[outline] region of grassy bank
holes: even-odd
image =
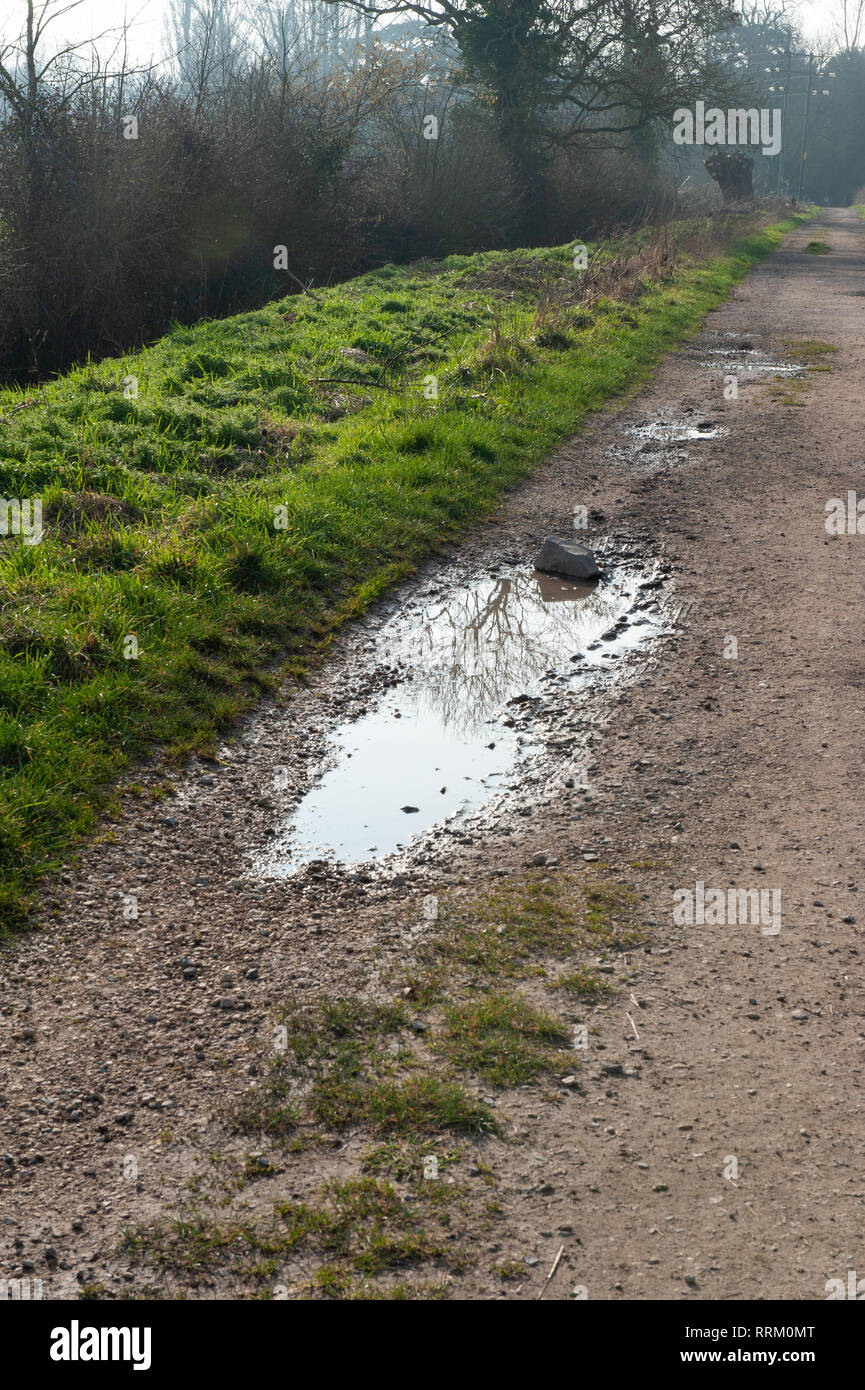
[[[261,689],[279,657],[301,662],[303,652],[441,541],[492,507],[505,489],[578,427],[588,411],[641,382],[668,348],[692,331],[738,279],[776,247],[794,220],[752,231],[721,247],[689,228],[594,249],[588,272],[574,270],[569,247],[522,253],[489,253],[402,268],[388,266],[343,286],[274,303],[259,311],[175,331],[145,352],[81,368],[42,390],[0,393],[0,498],[42,501],[42,538],[0,535],[0,922],[21,925],[34,885],[89,827],[122,765],[156,746],[201,747]]]

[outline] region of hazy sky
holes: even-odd
[[[97,34],[122,22],[124,15],[130,19],[132,54],[137,60],[146,57],[161,46],[164,16],[168,7],[168,0],[84,0],[79,8],[58,19],[54,32],[57,37],[62,33],[78,38]],[[839,0],[804,0],[797,10],[808,36],[828,32],[831,27],[831,16],[839,7]],[[4,0],[4,15],[0,25],[0,30],[8,36],[13,29],[16,15],[24,11],[20,0]],[[70,0],[57,0],[57,7],[62,8]]]

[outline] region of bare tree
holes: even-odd
[[[227,88],[236,73],[241,50],[246,34],[246,23],[237,0],[171,0],[166,24],[168,40],[175,69],[199,111],[205,93]]]
[[[797,13],[802,7],[803,0],[765,0],[739,0],[738,9],[743,25],[772,29],[788,29],[794,24]]]
[[[832,36],[841,51],[845,53],[854,53],[862,47],[865,36],[865,0],[836,0],[836,6],[833,18]]]
[[[72,71],[71,59],[86,49],[93,51],[96,44],[108,34],[123,32],[122,28],[107,29],[95,38],[60,44],[49,56],[43,59],[42,54],[48,32],[57,20],[81,7],[85,0],[40,0],[25,0],[22,26],[16,37],[0,41],[0,97],[19,118],[26,138],[34,131],[38,117],[39,94],[51,69]],[[61,100],[67,105],[89,78],[79,72],[61,94]]]
[[[58,44],[44,57],[55,23],[80,8],[85,0],[25,0],[20,30],[15,37],[0,42],[0,98],[17,129],[17,141],[23,167],[22,208],[19,224],[19,239],[26,255],[32,253],[44,197],[46,172],[41,147],[43,124],[68,111],[82,90],[105,76],[97,44],[110,34],[120,35],[119,45],[125,41],[125,29],[108,29],[94,38]],[[31,263],[29,270],[22,270],[16,282],[19,315],[28,347],[29,371],[36,372],[38,354],[45,331],[41,325],[39,284]],[[78,61],[83,51],[89,51],[91,59],[89,66]],[[42,100],[50,84],[50,102]]]
[[[452,36],[466,70],[488,91],[500,134],[528,203],[543,197],[543,165],[552,151],[586,137],[620,137],[623,144],[655,122],[669,117],[675,108],[727,85],[730,73],[718,59],[716,39],[737,23],[737,13],[720,0],[513,0],[326,0],[331,4],[346,4],[377,20],[407,14]]]

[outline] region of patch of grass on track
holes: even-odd
[[[228,1279],[235,1296],[255,1298],[446,1298],[449,1279],[476,1262],[478,1235],[494,1231],[503,1209],[498,1197],[497,1157],[516,1137],[504,1114],[516,1088],[533,1090],[530,1104],[559,1106],[564,1096],[553,1077],[579,1068],[573,1029],[585,1020],[585,1003],[609,998],[617,986],[594,976],[583,957],[617,955],[644,941],[636,889],[585,871],[553,880],[536,874],[492,886],[488,893],[453,891],[440,896],[440,916],[411,954],[419,955],[424,987],[403,984],[406,962],[395,957],[378,999],[321,996],[280,1006],[272,1022],[275,1053],[265,1074],[212,1118],[227,1129],[205,1165],[187,1181],[189,1197],[175,1208],[176,1215],[125,1231],[120,1254],[159,1296],[185,1296],[191,1288]],[[255,1150],[238,1149],[237,1135],[255,1138]],[[403,926],[415,917],[408,905]]]
[[[562,1052],[568,1045],[568,1035],[563,1025],[550,1015],[539,1011],[518,997],[492,992],[479,1000],[450,1005],[445,1012],[446,1029],[443,1044],[444,1051],[457,1066],[468,1068],[494,1086],[513,1087],[533,1081],[551,1070],[557,1061],[561,1065]]]
[[[307,653],[439,543],[493,508],[505,490],[578,428],[588,412],[641,383],[666,351],[689,334],[747,271],[777,246],[795,219],[746,234],[723,249],[689,253],[683,230],[671,261],[647,259],[647,233],[595,250],[601,270],[617,257],[638,267],[626,293],[627,274],[580,307],[580,281],[568,248],[486,253],[375,271],[335,288],[270,304],[258,311],[178,329],[137,354],[81,367],[41,389],[0,391],[0,500],[42,504],[42,541],[14,534],[15,508],[0,511],[0,930],[24,924],[38,879],[56,868],[106,804],[122,767],[160,745],[177,754],[209,747],[215,734],[274,681],[277,660],[298,672]]]
[[[274,1141],[303,1135],[303,1125],[335,1129],[363,1126],[379,1137],[447,1133],[479,1134],[496,1132],[496,1118],[456,1080],[420,1074],[410,1045],[399,1037],[408,1031],[408,1020],[402,1004],[374,1005],[353,1001],[323,999],[290,1015],[282,1025],[284,1046],[270,1064],[265,1078],[225,1115],[234,1132],[263,1135]]]
[[[449,1217],[445,1203],[428,1204],[422,1183],[411,1206],[387,1180],[365,1177],[346,1181],[331,1180],[322,1186],[314,1203],[282,1201],[275,1204],[268,1219],[217,1221],[202,1212],[164,1227],[142,1226],[125,1231],[121,1247],[131,1264],[149,1266],[159,1277],[172,1276],[195,1288],[221,1270],[233,1270],[233,1277],[243,1283],[246,1297],[273,1298],[280,1267],[300,1251],[321,1264],[305,1290],[306,1296],[422,1298],[442,1296],[444,1287],[403,1281],[385,1286],[369,1284],[370,1277],[410,1271],[434,1261],[440,1268],[460,1270],[465,1260],[447,1240]]]

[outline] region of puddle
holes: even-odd
[[[740,348],[709,348],[709,357],[716,360],[704,360],[699,365],[704,368],[717,370],[719,373],[734,374],[739,377],[749,377],[772,376],[791,377],[803,375],[805,369],[802,364],[772,361],[761,356],[756,349],[744,351]],[[724,359],[719,363],[718,358]]]
[[[525,717],[541,707],[544,694],[587,691],[596,675],[660,630],[660,607],[639,572],[621,572],[597,585],[572,583],[525,569],[512,569],[435,597],[422,597],[401,610],[377,632],[369,658],[371,667],[384,663],[401,678],[396,686],[375,692],[360,715],[339,725],[329,737],[323,775],[303,797],[258,864],[258,871],[269,877],[287,876],[316,858],[351,865],[372,862],[401,849],[436,824],[474,810],[507,789],[520,762],[541,751],[540,737]]]
[[[721,426],[709,421],[699,421],[694,424],[682,422],[652,422],[645,425],[628,427],[627,433],[642,440],[670,444],[692,441],[713,439],[729,432]]]

